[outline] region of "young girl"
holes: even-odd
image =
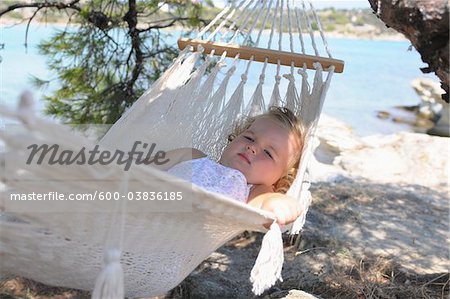
[[[229,136],[229,142],[224,150],[218,163],[210,159],[201,151],[189,147],[168,152],[166,156],[170,161],[162,166],[165,170],[174,175],[189,181],[210,191],[220,193],[241,201],[245,202],[254,207],[270,211],[276,215],[279,224],[283,225],[294,221],[301,213],[300,206],[296,200],[284,194],[292,183],[295,177],[303,146],[304,133],[302,124],[291,111],[285,108],[271,107],[269,112],[252,118],[237,128],[236,132]]]

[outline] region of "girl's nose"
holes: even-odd
[[[247,149],[250,153],[255,154],[256,154],[256,147],[252,145],[247,145]]]

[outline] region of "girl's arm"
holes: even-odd
[[[269,211],[275,214],[277,221],[280,225],[285,225],[290,223],[296,220],[299,215],[303,212],[300,205],[297,200],[291,197],[284,194],[279,193],[275,193],[270,187],[264,186],[255,186],[249,196],[248,204],[253,207]]]
[[[192,148],[179,148],[181,149],[170,150],[172,151],[165,152],[165,156],[164,159],[168,161],[160,165],[151,164],[155,167],[161,170],[166,171],[175,165],[184,161],[200,158],[207,156],[204,153],[199,150]]]

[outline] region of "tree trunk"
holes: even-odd
[[[449,5],[447,0],[368,0],[372,8],[380,19],[389,27],[391,27],[406,36],[421,55],[423,62],[428,63],[428,67],[422,69],[423,73],[435,72],[441,81],[441,85],[445,92],[442,98],[449,103]]]

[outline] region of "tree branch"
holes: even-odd
[[[55,8],[59,10],[66,9],[73,9],[78,11],[82,11],[80,7],[76,5],[81,0],[74,0],[68,3],[60,2],[50,2],[46,1],[42,2],[26,3],[15,4],[11,5],[0,11],[0,17],[8,13],[18,9],[27,8],[36,8],[39,10],[45,8]]]
[[[177,22],[181,22],[189,20],[189,17],[174,17],[172,18],[159,20],[149,24],[147,28],[141,29],[138,31],[143,32],[149,31],[153,29],[160,29],[167,28],[172,26]],[[200,19],[198,21],[204,24],[208,24],[208,20]],[[164,22],[168,22],[169,23],[162,24],[160,24]]]
[[[143,67],[143,55],[141,47],[141,43],[140,32],[137,28],[137,24],[138,22],[137,17],[137,13],[136,0],[129,0],[128,5],[129,9],[123,18],[127,22],[129,29],[128,33],[131,38],[131,49],[130,54],[134,52],[135,60],[135,65],[132,71],[132,75],[130,79],[127,83],[127,91],[130,95],[133,94],[133,87],[138,78],[142,71]]]

